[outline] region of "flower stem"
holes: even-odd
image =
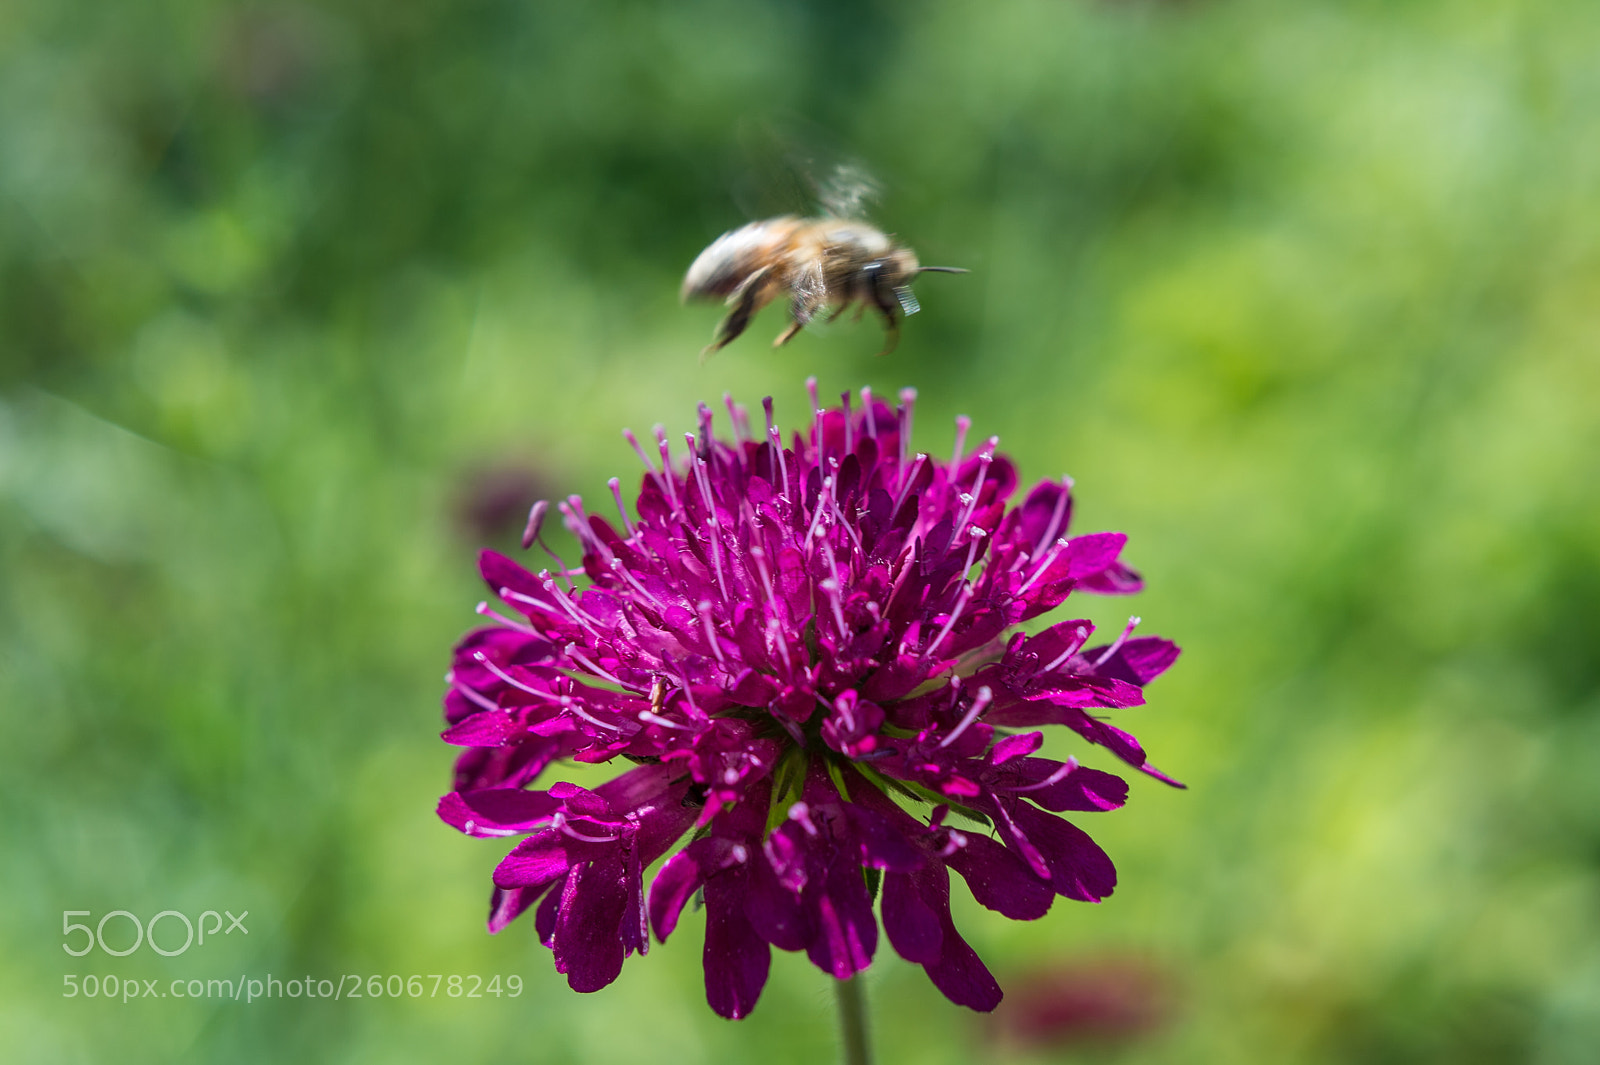
[[[844,1065],[870,1065],[871,1058],[867,1030],[865,999],[862,982],[858,976],[834,981],[839,1014]]]

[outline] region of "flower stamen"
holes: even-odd
[[[910,451],[914,405],[918,394],[916,389],[908,387],[902,389],[899,394],[901,404],[897,414],[899,422],[898,430],[899,444],[898,464],[900,471],[904,471]]]
[[[596,664],[587,657],[578,651],[575,643],[569,643],[564,650],[566,654],[592,675],[599,677],[622,688],[631,690],[630,686],[625,684],[613,675]]]
[[[956,429],[950,471],[952,478],[957,472],[963,460],[966,437],[972,423],[970,417],[964,415],[960,415],[955,418]]]
[[[1049,787],[1064,779],[1080,766],[1075,758],[1069,756],[1050,776],[1043,780],[1033,784],[1011,788],[1009,790],[1014,793],[1031,792]]]
[[[1093,664],[1093,668],[1097,669],[1108,661],[1123,645],[1130,636],[1142,619],[1137,616],[1131,616],[1126,627],[1111,645],[1097,657]]]
[[[529,625],[515,621],[500,614],[491,608],[487,601],[480,601],[473,611],[480,616],[488,617],[504,627],[532,636],[540,636],[538,632]]]
[[[1053,672],[1077,653],[1088,636],[1088,630],[1080,625],[1075,629],[1076,643],[1071,645],[1049,664],[1041,669],[1040,673],[1049,673]]]

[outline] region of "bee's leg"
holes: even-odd
[[[880,357],[890,354],[897,347],[900,332],[897,300],[893,291],[878,272],[874,270],[870,289],[873,306],[883,318],[886,332],[885,347],[878,353]]]
[[[779,347],[785,344],[801,331],[815,315],[822,305],[820,298],[805,292],[797,292],[791,304],[791,314],[793,321],[774,341],[773,347]]]
[[[852,294],[838,305],[826,319],[826,323],[832,323],[853,307],[855,312],[852,318],[852,322],[859,322],[867,305],[863,302],[857,302],[862,298],[857,295]]]
[[[885,313],[885,346],[877,355],[881,357],[889,355],[897,348],[900,334],[900,327],[896,316],[891,312]]]
[[[761,282],[769,270],[765,268],[748,277],[728,299],[734,307],[717,326],[712,343],[702,351],[702,360],[737,338],[748,326],[752,317],[764,302],[760,298],[762,287]]]
[[[792,322],[773,342],[775,348],[785,344],[801,331],[825,304],[826,288],[820,266],[813,265],[796,273],[790,286],[791,297],[790,310]]]

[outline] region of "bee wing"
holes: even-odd
[[[804,147],[816,138],[816,131],[805,128],[805,122],[792,116],[741,119],[736,131],[738,170],[732,186],[734,203],[747,218],[762,218],[783,215],[808,216],[816,212],[818,187],[818,153]]]
[[[818,187],[818,199],[825,212],[833,217],[856,219],[865,217],[870,207],[878,202],[882,194],[882,185],[862,163],[853,160],[838,163]]]
[[[734,199],[747,216],[759,218],[781,214],[813,215],[819,212],[837,218],[862,219],[881,196],[882,187],[871,171],[854,153],[845,149],[835,132],[796,115],[779,115],[742,121],[738,133],[745,174]]]

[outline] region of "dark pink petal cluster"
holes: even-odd
[[[743,409],[729,403],[733,440],[716,440],[708,408],[677,459],[657,429],[658,461],[632,440],[647,468],[631,514],[614,479],[615,522],[587,512],[577,496],[558,507],[583,549],[582,569],[531,572],[494,551],[482,554],[481,573],[506,610],[479,607],[495,624],[469,634],[456,650],[445,701],[446,741],[464,748],[439,816],[470,836],[524,836],[497,868],[488,927],[495,932],[531,906],[538,935],[576,991],[595,991],[615,979],[626,957],[671,934],[697,893],[706,911],[704,963],[708,1001],[721,1016],[742,1017],[754,1007],[767,978],[771,947],[800,952],[841,980],[869,966],[882,933],[952,1001],[983,1011],[1000,1002],[1001,989],[951,921],[950,870],[983,906],[1020,921],[1044,916],[1056,896],[1094,902],[1112,893],[1117,876],[1109,857],[1065,815],[1120,807],[1128,787],[1117,775],[1040,756],[1041,725],[1060,724],[1161,781],[1135,737],[1105,722],[1103,712],[1142,704],[1144,686],[1177,658],[1173,643],[1124,631],[1111,642],[1090,648],[1091,623],[1067,619],[1027,636],[1017,626],[1058,606],[1075,590],[1114,594],[1138,591],[1141,579],[1118,559],[1126,537],[1112,532],[1070,536],[1071,482],[1042,482],[1008,510],[1018,476],[993,437],[968,453],[964,418],[949,463],[909,451],[914,393],[892,409],[863,390],[861,410],[819,408],[813,384],[813,424],[785,441],[771,418],[758,436]],[[592,791],[568,783],[531,787],[553,761],[607,762],[622,757],[635,766]],[[691,840],[668,859],[645,893],[644,872],[688,835]],[[543,504],[530,519],[528,543],[537,538]]]

